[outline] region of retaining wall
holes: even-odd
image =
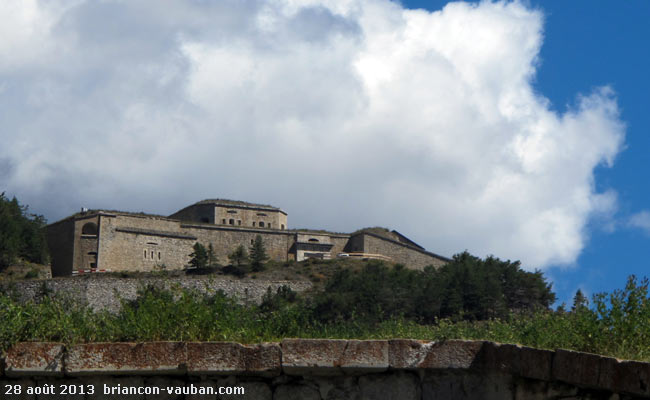
[[[179,287],[185,289],[194,289],[204,293],[214,293],[222,290],[227,296],[236,298],[240,303],[260,303],[269,286],[274,293],[278,287],[285,285],[297,292],[302,292],[309,289],[314,285],[308,281],[289,281],[279,280],[275,281],[256,279],[240,279],[222,276],[195,276],[171,277],[119,278],[99,275],[97,276],[82,276],[48,280],[21,281],[10,284],[0,284],[0,290],[15,292],[21,301],[38,300],[47,292],[69,296],[89,306],[96,311],[101,310],[118,311],[121,305],[120,299],[131,300],[136,299],[138,289],[151,285],[160,288],[170,288]]]
[[[200,343],[170,342],[140,343],[99,343],[66,346],[54,343],[19,343],[3,355],[0,385],[5,398],[144,399],[215,399],[219,398],[277,400],[314,400],[373,399],[390,400],[476,399],[621,399],[650,398],[650,364],[616,359],[564,350],[551,351],[479,341],[424,342],[404,339],[363,341],[355,340],[315,340],[289,339],[281,342],[250,345],[222,342]],[[243,387],[244,394],[227,396],[201,395],[199,390],[225,391]],[[150,391],[160,387],[159,394],[123,394],[125,390]],[[56,395],[29,395],[29,389],[52,390]],[[76,395],[61,396],[59,391],[75,389]],[[16,389],[22,394],[9,395],[5,391]]]

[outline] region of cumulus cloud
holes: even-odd
[[[388,0],[359,0],[166,2],[164,8],[155,0],[40,2],[35,0],[2,2],[0,18],[11,23],[0,28],[0,161],[0,185],[54,221],[83,206],[169,213],[202,198],[221,197],[271,203],[288,211],[290,226],[349,231],[368,225],[391,226],[433,251],[447,255],[466,249],[476,254],[521,259],[529,268],[574,262],[587,240],[586,225],[595,213],[608,213],[615,207],[615,193],[596,193],[593,172],[598,165],[611,165],[622,145],[624,131],[613,90],[605,87],[577,97],[576,105],[563,113],[553,112],[547,99],[532,87],[543,37],[543,13],[516,2],[449,3],[442,11],[407,10]]]

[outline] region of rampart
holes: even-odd
[[[520,400],[553,399],[633,399],[650,398],[650,363],[626,361],[590,354],[563,350],[552,351],[481,341],[462,341],[426,342],[402,339],[388,340],[316,340],[288,339],[281,342],[246,345],[224,342],[189,343],[183,342],[62,344],[54,343],[18,343],[2,355],[0,386],[6,398],[37,399],[214,399],[299,400],[372,400],[497,399]],[[240,392],[231,396],[201,395],[200,391],[220,391]],[[46,390],[57,395],[28,394]],[[156,387],[161,393],[150,395]],[[70,393],[62,397],[61,390]]]
[[[189,276],[171,278],[167,277],[121,278],[100,275],[98,276],[82,276],[60,279],[23,281],[0,285],[0,291],[15,292],[21,301],[38,300],[47,294],[56,294],[69,296],[83,304],[88,304],[94,311],[107,310],[113,312],[118,311],[121,305],[120,299],[129,300],[136,300],[138,290],[147,286],[153,286],[159,288],[172,289],[176,288],[194,290],[204,293],[214,293],[220,291],[242,303],[259,303],[269,287],[275,293],[278,287],[285,285],[297,292],[302,292],[311,288],[313,283],[306,281],[287,281],[279,280],[275,281],[254,279],[239,279],[227,277]]]

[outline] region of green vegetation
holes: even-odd
[[[0,193],[0,271],[22,259],[30,262],[43,264],[48,262],[48,252],[45,232],[44,228],[47,221],[42,216],[29,213],[28,206],[22,206],[15,197],[10,200],[6,198],[4,193]]]
[[[482,320],[507,317],[511,312],[520,313],[547,309],[556,298],[541,272],[528,273],[520,269],[518,262],[502,261],[493,257],[482,260],[465,252],[455,256],[451,262],[437,270],[431,267],[421,271],[410,270],[399,264],[390,269],[381,262],[370,261],[363,270],[340,269],[327,283],[324,291],[315,296],[314,303],[319,316],[326,322],[352,319],[376,322],[401,316],[422,323],[431,323],[439,319],[449,318],[453,320]]]
[[[8,294],[0,294],[0,345],[5,348],[18,341],[59,341],[66,342],[180,340],[196,341],[219,340],[245,342],[276,341],[286,337],[384,339],[399,337],[429,340],[464,339],[478,339],[520,344],[547,349],[564,348],[608,355],[620,358],[650,361],[650,301],[647,278],[640,282],[631,276],[624,289],[593,296],[591,307],[579,306],[568,312],[561,309],[554,311],[540,307],[527,311],[508,312],[502,317],[483,320],[473,320],[454,317],[420,321],[407,315],[382,314],[386,319],[366,315],[323,314],[321,297],[303,298],[285,286],[274,292],[268,291],[260,305],[242,305],[220,293],[208,295],[186,290],[164,290],[148,287],[142,288],[136,301],[124,302],[120,313],[94,312],[63,297],[53,296],[45,287],[40,302],[21,303]],[[361,312],[367,307],[361,304],[355,312]]]
[[[250,254],[251,270],[254,272],[259,272],[264,270],[265,268],[264,264],[269,258],[266,253],[266,250],[261,235],[257,235],[250,249]]]

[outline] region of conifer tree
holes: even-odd
[[[194,252],[190,254],[191,259],[188,267],[195,268],[204,268],[207,266],[208,258],[208,253],[203,245],[197,242],[193,247]]]
[[[232,264],[234,264],[238,267],[240,267],[248,262],[248,255],[243,245],[240,245],[232,253],[228,255],[228,258]]]
[[[255,272],[264,271],[264,264],[269,258],[266,253],[266,251],[261,235],[257,235],[250,249],[250,253],[251,265],[253,271]]]

